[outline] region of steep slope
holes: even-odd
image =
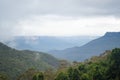
[[[59,58],[61,58],[70,60],[74,61],[72,60],[79,61],[80,61],[88,58],[95,55],[99,55],[99,54],[104,52],[106,50],[110,50],[114,48],[120,48],[120,32],[107,32],[105,35],[99,38],[89,42],[89,43],[86,44],[80,47],[75,47],[66,49],[61,51],[56,51],[58,50],[54,51],[50,51],[51,54]]]
[[[16,77],[25,71],[30,68],[34,68],[42,71],[50,68],[54,68],[54,69],[58,67],[59,65],[59,61],[57,59],[50,55],[45,53],[33,51],[25,50],[21,51],[13,49],[1,43],[0,44],[0,73],[5,74],[7,74],[10,78],[10,80],[15,80]]]

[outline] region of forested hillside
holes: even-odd
[[[102,54],[99,56],[93,56],[92,58],[88,59],[83,62],[72,62],[74,63],[70,66],[68,66],[61,64],[61,65],[57,71],[49,70],[42,72],[44,71],[40,71],[33,69],[29,69],[22,74],[16,79],[19,80],[120,80],[120,48],[116,48],[111,51],[107,51]],[[3,79],[0,80],[5,80],[5,79],[5,75],[1,75]],[[8,79],[6,79],[6,80],[10,80]]]
[[[74,65],[67,69],[63,71],[60,71],[55,79],[56,80],[120,80],[120,48],[116,48],[111,51],[107,51],[103,54],[102,54],[99,56],[95,56],[90,59],[85,61],[81,63],[76,63],[76,65]]]
[[[16,50],[9,47],[1,43],[0,44],[0,75],[1,73],[0,77],[1,75],[5,75],[10,78],[8,79],[10,80],[14,80],[21,74],[27,70],[32,68],[37,70],[44,71],[48,69],[56,69],[59,65],[59,61],[57,59],[50,55],[45,53],[33,51],[26,50],[22,51]],[[2,80],[4,80],[3,78]]]
[[[120,50],[119,48],[115,48],[117,49],[113,49],[112,51],[107,51],[103,54],[102,54],[99,56],[95,56],[90,59],[87,60],[81,63],[77,63],[70,67],[70,68],[63,70],[65,71],[60,71],[55,79],[56,80],[120,80]]]

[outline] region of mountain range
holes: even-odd
[[[13,48],[21,50],[26,50],[26,49],[30,50],[39,51],[47,52],[51,50],[60,50],[71,47],[84,45],[86,43],[96,38],[98,36],[63,36],[65,37],[59,36],[54,37],[56,36],[17,36],[12,39],[8,41],[3,42],[7,45],[8,45]]]
[[[91,57],[92,56],[96,56],[102,53],[106,50],[110,50],[114,48],[120,48],[120,32],[108,32],[103,36],[93,40],[82,46],[78,47],[73,47],[62,50],[57,50],[49,51],[49,53],[50,53],[54,56],[58,58],[69,60],[74,61],[82,61]]]
[[[82,61],[86,59],[88,59],[93,56],[97,56],[103,53],[107,50],[110,50],[116,48],[120,48],[120,32],[108,32],[103,36],[98,38],[91,41],[84,45],[76,47],[67,48],[63,50],[57,50],[49,51],[49,54],[43,52],[35,51],[27,50],[20,50],[21,48],[18,50],[10,47],[0,42],[0,74],[7,74],[5,75],[9,76],[10,80],[14,80],[22,73],[27,70],[31,68],[34,68],[38,70],[43,71],[50,68],[55,69],[59,67],[60,65],[60,61],[56,58],[63,59],[73,61]],[[21,42],[18,44],[22,44],[20,46],[24,48],[24,49],[28,47],[29,47],[30,43],[29,45],[23,44],[25,40],[24,39],[26,38],[21,38],[16,41]],[[33,43],[31,43],[32,41],[36,44],[41,45],[36,42],[36,38],[37,38],[38,42],[40,40],[39,37],[35,37],[33,37],[31,42],[30,40],[31,45]],[[46,42],[42,44],[46,44],[45,43],[49,45],[49,47],[53,45],[51,44],[54,43],[54,41],[52,40],[48,43],[45,41]],[[64,38],[64,42],[65,40],[66,39],[66,41],[72,42],[73,39],[73,41],[76,39],[69,38],[71,39],[66,38]],[[62,43],[59,43],[64,46],[63,41]],[[40,46],[35,46],[39,48],[37,49],[40,50],[39,47]],[[34,50],[34,46],[29,48],[33,48],[33,50]],[[85,41],[87,39],[86,37]],[[56,57],[53,57],[54,55]],[[43,41],[45,40],[44,38]],[[55,39],[54,40],[57,42]],[[25,42],[28,43],[30,42]],[[49,43],[51,42],[52,42],[53,43]],[[58,42],[56,45],[57,46]],[[29,39],[31,40],[31,38]],[[52,54],[53,56],[51,56]],[[49,39],[50,41],[50,38]],[[9,45],[9,42],[8,43]]]

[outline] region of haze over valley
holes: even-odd
[[[2,43],[6,43],[4,44],[8,45],[13,48],[21,50],[26,50],[26,49],[30,50],[39,51],[47,52],[53,50],[61,50],[67,48],[78,46],[81,46],[98,37],[99,36],[60,36],[62,37],[58,36],[54,37],[56,36],[17,36],[13,38],[13,39],[5,41],[5,42]]]

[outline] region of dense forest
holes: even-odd
[[[67,64],[67,61],[63,61],[58,69],[58,70],[49,69],[45,71],[39,71],[33,68],[29,69],[20,75],[18,76],[17,80],[120,80],[120,48],[116,48],[111,51],[107,51],[102,54],[99,56],[93,56],[92,58],[88,59],[83,62],[78,62],[74,61],[70,66],[68,62]],[[9,77],[8,76],[4,74],[0,74],[0,80],[9,80]]]
[[[53,69],[51,68],[56,69],[58,66],[59,68],[59,60],[48,54],[41,52],[26,50],[17,50],[7,46],[8,45],[4,45],[3,43],[0,43],[0,75],[5,75],[3,76],[7,75],[8,76],[8,80],[16,80],[16,79],[19,75],[23,73],[27,70],[33,68],[37,70],[44,71],[49,68]],[[1,79],[4,80],[6,79]]]

